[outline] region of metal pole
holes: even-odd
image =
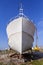
[[[37,44],[38,40],[37,29],[36,27],[36,47],[38,43]]]

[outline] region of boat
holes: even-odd
[[[8,38],[8,43],[10,47],[11,48],[16,51],[20,53],[21,54],[25,51],[31,49],[32,49],[34,39],[35,27],[34,23],[27,17],[23,14],[23,8],[21,7],[20,9],[19,16],[16,17],[9,21],[11,22],[8,24],[6,29]]]

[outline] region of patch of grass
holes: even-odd
[[[27,65],[25,64],[20,64],[23,65]]]
[[[6,65],[16,65],[12,62],[10,62]]]
[[[32,65],[43,65],[43,61],[33,60],[35,61],[31,62]]]
[[[3,65],[2,61],[1,63],[0,61],[0,65]]]

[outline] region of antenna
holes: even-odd
[[[36,27],[36,46],[38,42],[38,40],[37,29]]]
[[[19,16],[23,16],[23,12],[22,3],[20,3],[19,15]]]

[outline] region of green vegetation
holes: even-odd
[[[0,61],[0,65],[3,65],[2,61],[1,63]]]
[[[27,62],[24,64],[22,63],[21,65],[43,65],[43,59],[38,59],[40,60],[34,60],[31,62]]]
[[[35,61],[31,62],[32,65],[43,65],[43,60],[33,60]]]
[[[0,65],[16,65],[12,62],[5,64],[2,62],[0,62]]]

